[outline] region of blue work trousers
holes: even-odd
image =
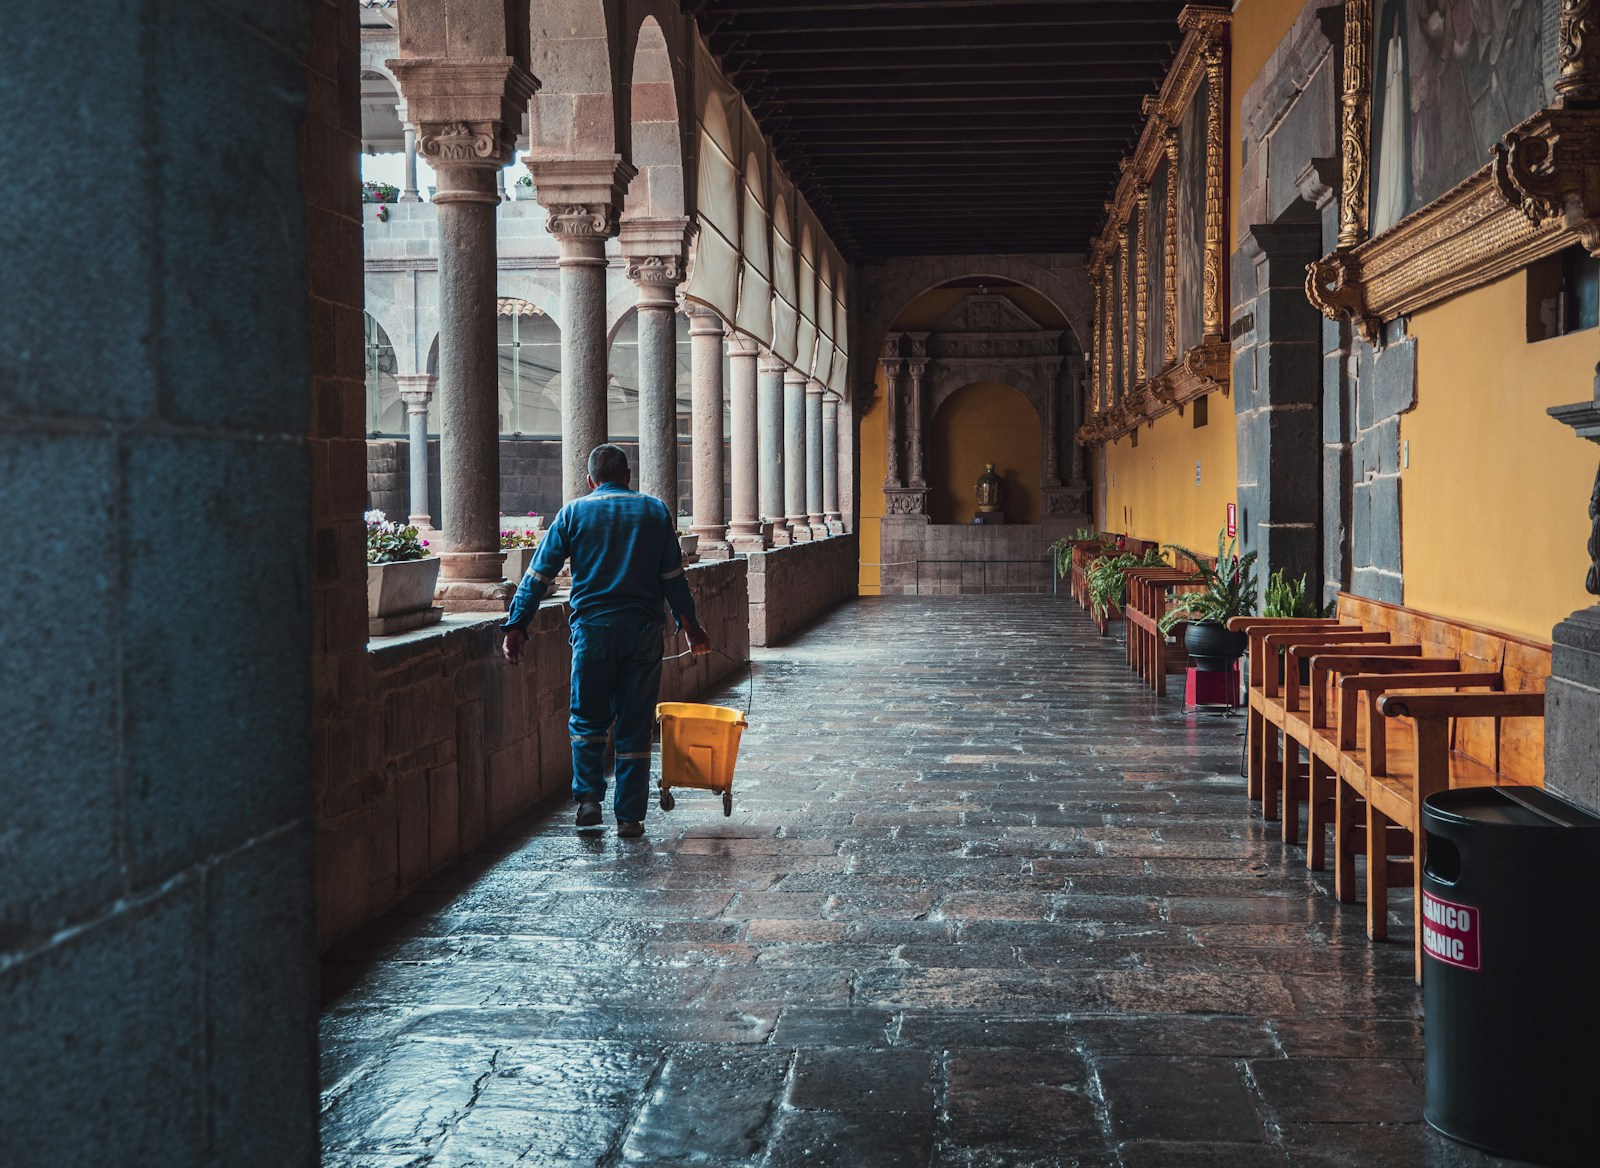
[[[614,729],[616,769],[614,812],[618,822],[644,822],[648,803],[654,715],[662,669],[664,622],[625,617],[617,620],[574,623],[571,629],[572,665],[569,727],[572,745],[574,801],[603,802],[606,792],[605,753],[608,736]]]

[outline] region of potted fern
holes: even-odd
[[[1228,631],[1225,624],[1232,617],[1255,615],[1259,582],[1254,569],[1258,553],[1253,551],[1241,557],[1237,554],[1235,542],[1219,531],[1215,566],[1208,565],[1201,555],[1179,545],[1169,545],[1172,549],[1185,555],[1197,565],[1197,574],[1192,578],[1204,585],[1203,590],[1181,594],[1159,623],[1162,632],[1167,633],[1180,623],[1188,623],[1184,639],[1186,650],[1198,669],[1226,672],[1244,652],[1248,643],[1247,634]]]
[[[1335,613],[1335,603],[1320,604],[1311,596],[1307,575],[1303,573],[1296,582],[1289,582],[1284,570],[1280,568],[1272,574],[1268,581],[1263,608],[1263,616],[1277,618],[1329,618]],[[1301,658],[1299,668],[1302,684],[1308,684],[1310,679],[1310,658]],[[1280,658],[1284,655],[1280,649]]]
[[[1086,578],[1089,588],[1092,615],[1096,621],[1103,622],[1118,616],[1126,598],[1126,584],[1125,569],[1136,567],[1159,566],[1165,563],[1158,548],[1151,547],[1142,555],[1126,551],[1116,555],[1105,554],[1091,561],[1086,571]]]

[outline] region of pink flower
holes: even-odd
[[[425,547],[429,547],[429,541],[421,540],[420,542],[420,546]]]

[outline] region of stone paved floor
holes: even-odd
[[[761,653],[731,820],[713,796],[688,792],[637,841],[574,835],[567,806],[537,816],[522,835],[440,877],[379,926],[329,955],[323,1035],[324,1164],[351,1167],[646,1164],[915,1166],[1478,1165],[1500,1163],[1440,1139],[1421,1124],[1419,996],[1410,979],[1409,933],[1376,948],[1364,939],[1360,906],[1343,907],[1249,812],[1238,775],[1241,721],[1182,713],[1177,697],[1158,700],[1133,683],[1115,640],[1100,640],[1070,603],[1045,596],[861,601],[790,646]]]

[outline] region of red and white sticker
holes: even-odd
[[[1478,909],[1442,900],[1424,890],[1422,917],[1422,943],[1424,951],[1438,961],[1469,970],[1479,970],[1481,953]]]

